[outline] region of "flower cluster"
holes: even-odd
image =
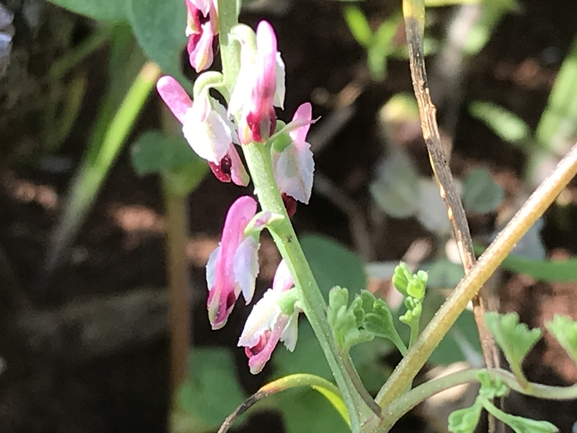
[[[240,69],[233,89],[226,89],[217,100],[212,92],[223,89],[222,75],[212,72],[201,74],[194,86],[194,101],[174,77],[164,76],[157,82],[157,90],[165,103],[182,125],[183,135],[196,153],[207,161],[214,175],[222,182],[232,182],[240,186],[247,186],[250,179],[238,149],[248,145],[264,146],[269,151],[276,182],[289,216],[295,211],[297,201],[307,204],[311,195],[314,167],[313,156],[306,138],[312,119],[311,103],[303,103],[295,112],[292,121],[285,125],[277,121],[276,108],[283,108],[285,93],[285,79],[284,64],[277,48],[276,36],[269,22],[263,21],[258,24],[256,33],[244,25],[236,26],[228,36],[240,45]],[[259,270],[258,261],[259,237],[261,231],[282,216],[266,211],[257,213],[257,203],[251,196],[242,196],[232,204],[227,214],[220,244],[210,256],[207,266],[208,308],[209,320],[213,329],[219,329],[225,325],[240,294],[248,304],[253,298],[256,277]],[[283,260],[277,269],[272,286],[255,306],[248,318],[238,344],[244,347],[252,374],[259,373],[270,358],[275,345],[281,340],[291,352],[295,346],[297,337],[298,301],[294,283],[286,264]],[[214,38],[220,32],[217,0],[185,0],[187,9],[187,49],[191,66],[199,73],[212,66],[214,51]]]

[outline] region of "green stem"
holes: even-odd
[[[536,190],[488,248],[468,274],[464,277],[424,330],[415,344],[410,350],[378,393],[376,400],[378,404],[386,410],[389,405],[404,392],[440,341],[454,323],[467,304],[510,252],[515,245],[545,211],[577,172],[577,143],[559,163],[555,170]],[[387,423],[393,422],[387,418]]]
[[[275,230],[270,232],[294,279],[299,295],[301,306],[311,325],[324,352],[350,414],[352,432],[359,431],[361,424],[373,414],[356,388],[354,382],[347,372],[346,362],[352,363],[347,354],[340,354],[326,317],[326,303],[312,273],[289,219],[275,181],[269,147],[261,144],[252,143],[243,147],[245,155],[259,201],[262,209],[274,212],[285,217],[275,224]]]
[[[530,383],[529,387],[525,388],[520,384],[512,373],[502,369],[468,369],[437,378],[427,382],[413,389],[389,405],[383,413],[383,420],[386,420],[379,427],[379,431],[384,432],[389,430],[397,420],[413,408],[430,397],[440,392],[447,390],[456,386],[474,382],[478,382],[478,374],[482,372],[487,372],[491,375],[493,379],[500,379],[511,389],[522,394],[533,397],[552,400],[570,400],[577,399],[577,385],[566,387],[549,386],[540,384]]]

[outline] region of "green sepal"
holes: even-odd
[[[404,302],[405,307],[406,306],[407,310],[405,314],[399,317],[400,321],[412,327],[416,321],[418,327],[418,321],[421,315],[422,311],[422,304],[420,300],[412,297],[407,297]]]
[[[288,290],[282,294],[278,300],[278,305],[283,314],[290,316],[294,313],[296,307],[298,307],[299,297],[297,290]]]
[[[364,342],[370,341],[375,337],[371,333],[361,328],[360,326],[364,317],[364,312],[362,312],[362,303],[360,298],[355,299],[349,308],[347,308],[348,296],[348,290],[340,287],[334,287],[329,294],[329,306],[327,312],[327,319],[333,330],[333,334],[337,344],[341,350],[347,351],[354,345]]]
[[[272,142],[272,150],[279,153],[285,150],[288,146],[292,144],[292,140],[289,134],[285,132],[282,132],[275,136]],[[276,130],[276,131],[280,130],[287,125],[282,124],[280,129],[278,124]]]
[[[425,294],[427,281],[428,281],[428,274],[424,271],[420,270],[416,274],[412,274],[407,264],[401,261],[395,269],[392,281],[397,290],[406,298],[411,297],[421,300],[423,299]]]
[[[537,328],[530,330],[526,324],[519,323],[519,316],[515,313],[498,314],[494,312],[490,312],[485,315],[486,322],[497,343],[502,350],[510,366],[511,370],[523,386],[527,386],[528,382],[525,377],[522,370],[522,361],[542,335],[541,330]]]
[[[555,314],[553,320],[549,322],[545,325],[547,329],[561,345],[571,357],[573,361],[577,364],[577,323],[570,318],[559,314]]]
[[[395,267],[394,274],[392,280],[393,284],[398,291],[405,297],[407,297],[407,290],[409,282],[412,278],[412,274],[406,263],[401,262]]]

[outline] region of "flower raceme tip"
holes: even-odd
[[[267,21],[261,21],[258,25],[256,35],[256,48],[245,39],[239,38],[241,45],[241,68],[229,104],[228,113],[241,113],[241,120],[239,126],[239,139],[244,145],[253,142],[265,142],[274,132],[276,125],[276,119],[275,106],[282,108],[284,103],[285,86],[284,81],[284,64],[277,49],[277,39],[272,27]]]

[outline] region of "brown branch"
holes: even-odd
[[[459,195],[456,190],[446,156],[441,144],[441,140],[436,119],[436,109],[431,100],[425,67],[421,31],[418,20],[410,12],[405,15],[405,23],[411,73],[415,95],[417,99],[420,115],[423,134],[433,171],[439,187],[441,195],[446,204],[448,215],[464,269],[466,274],[472,268],[476,261],[473,249],[473,244],[464,209]],[[488,368],[497,368],[499,364],[499,354],[492,336],[486,326],[484,319],[484,301],[478,293],[472,300],[475,320],[478,330],[485,362]]]

